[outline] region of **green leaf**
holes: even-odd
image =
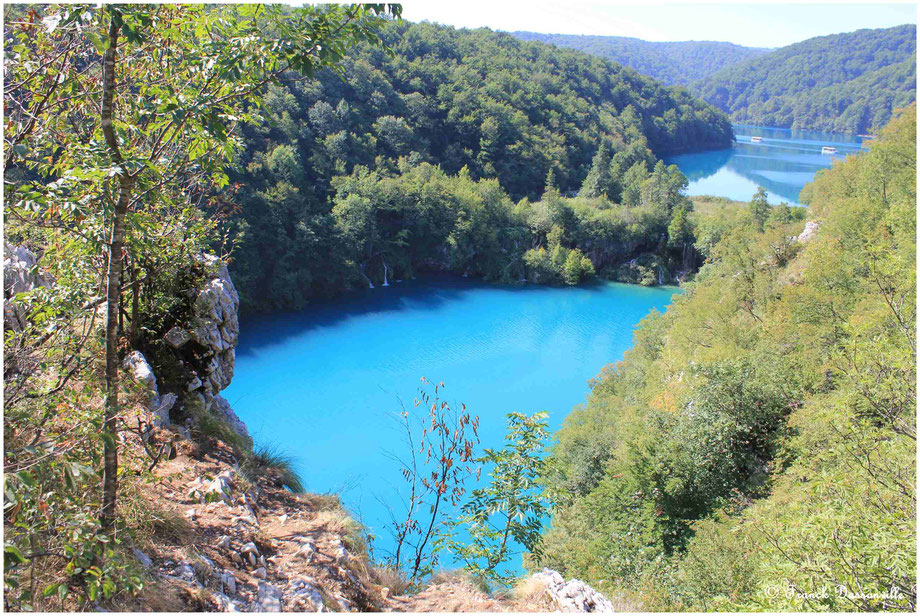
[[[4,571],[8,570],[14,566],[14,565],[26,563],[27,560],[22,553],[16,546],[7,543],[4,547]]]

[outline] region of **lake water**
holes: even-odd
[[[732,148],[684,154],[667,157],[664,162],[676,164],[689,180],[688,194],[722,196],[741,201],[749,201],[759,185],[767,189],[769,202],[775,204],[782,202],[798,205],[799,193],[806,183],[811,181],[817,171],[831,166],[832,161],[860,151],[863,147],[863,139],[859,136],[735,124],[736,141]],[[831,146],[837,149],[837,155],[820,154],[823,146]],[[763,142],[753,143],[751,137],[760,137]]]
[[[663,310],[677,289],[606,283],[570,288],[490,285],[456,278],[427,278],[349,293],[343,298],[302,311],[249,319],[242,324],[234,379],[224,394],[259,443],[270,444],[292,456],[309,492],[338,492],[350,510],[378,537],[373,544],[378,560],[386,557],[393,546],[387,530],[391,509],[399,510],[399,491],[405,488],[395,457],[408,453],[397,417],[403,406],[410,410],[422,377],[446,383],[443,398],[455,405],[463,403],[480,418],[481,448],[502,446],[507,412],[550,411],[550,429],[556,430],[573,406],[585,401],[588,383],[606,364],[617,361],[631,345],[635,325],[653,309]],[[799,190],[834,159],[861,150],[863,139],[846,135],[735,125],[737,139],[733,148],[669,157],[689,177],[689,195],[715,195],[748,202],[760,184],[768,189],[770,202],[797,204]],[[821,155],[824,145],[836,146],[839,156]],[[520,569],[519,557],[509,568]]]
[[[677,289],[673,287],[648,288],[611,282],[571,288],[492,285],[454,278],[426,278],[352,293],[339,300],[295,313],[277,314],[243,321],[233,382],[223,394],[246,423],[257,442],[274,444],[294,457],[308,491],[341,493],[345,502],[379,537],[375,544],[378,559],[393,545],[386,533],[387,506],[398,507],[397,488],[404,487],[398,465],[390,456],[408,453],[396,418],[402,400],[410,410],[422,376],[445,383],[444,398],[452,404],[463,403],[480,418],[481,447],[500,447],[503,442],[506,413],[548,411],[553,431],[574,406],[584,401],[589,389],[587,383],[604,365],[619,360],[632,343],[634,328],[653,309],[663,310]]]

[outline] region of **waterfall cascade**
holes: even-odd
[[[661,285],[662,285],[662,271],[660,267],[658,269],[658,284]]]
[[[387,272],[388,270],[387,265],[384,259],[382,259],[384,270],[384,280],[382,286],[385,287],[389,286],[389,284],[387,278]]]
[[[370,279],[366,274],[365,271],[366,267],[366,263],[362,263],[360,268],[361,274],[367,281],[370,289],[374,289],[375,287],[373,283]]]

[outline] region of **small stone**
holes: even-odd
[[[262,567],[253,570],[252,573],[253,576],[259,578],[263,578],[267,577],[267,572],[266,568]]]
[[[313,544],[309,542],[302,545],[297,551],[295,555],[300,557],[309,563],[314,558],[315,550]]]
[[[197,578],[194,569],[189,563],[184,563],[176,569],[176,574],[180,577],[187,580],[191,581],[195,581]]]
[[[237,590],[237,583],[235,577],[230,573],[225,571],[221,574],[220,579],[222,586],[228,590],[231,594],[235,594]]]
[[[138,561],[145,569],[149,569],[153,564],[152,559],[144,553],[137,548],[133,548],[133,553],[135,557]]]
[[[229,549],[231,544],[231,538],[227,535],[222,535],[218,540],[216,544],[217,548]]]
[[[282,607],[282,592],[277,588],[265,582],[260,581],[258,585],[258,593],[259,605],[261,611],[272,612],[280,612]]]
[[[314,584],[315,580],[300,578],[295,583],[296,590],[292,593],[292,602],[294,606],[306,610],[318,612],[324,610],[324,603],[320,592]]]

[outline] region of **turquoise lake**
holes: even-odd
[[[734,128],[736,140],[732,148],[684,154],[666,157],[665,162],[677,165],[689,180],[688,194],[721,196],[740,201],[749,201],[759,185],[767,189],[769,202],[775,204],[783,202],[798,206],[799,191],[814,178],[817,171],[831,166],[832,161],[862,151],[863,139],[859,136],[735,124]],[[823,145],[837,148],[837,154],[831,155],[821,153]],[[763,140],[759,143],[750,141],[755,136]]]
[[[390,456],[408,453],[397,418],[401,399],[410,410],[422,377],[446,383],[443,397],[453,405],[463,403],[480,418],[481,447],[502,446],[506,413],[549,411],[552,430],[557,428],[574,406],[584,401],[589,390],[587,381],[597,375],[604,365],[619,360],[631,345],[635,325],[653,309],[664,310],[677,288],[651,288],[607,282],[573,288],[491,285],[458,278],[423,278],[350,293],[338,300],[295,313],[282,313],[243,321],[233,382],[223,393],[258,442],[274,444],[294,457],[308,491],[340,493],[347,506],[377,534],[376,557],[384,557],[392,544],[385,529],[389,519],[386,505],[398,508],[397,488],[404,488],[398,465]]]
[[[455,406],[464,403],[480,420],[481,448],[502,446],[506,413],[549,411],[551,429],[556,430],[573,407],[585,401],[589,381],[631,347],[634,328],[653,309],[664,310],[677,288],[650,288],[606,282],[572,288],[492,285],[459,278],[427,277],[347,294],[330,303],[319,303],[306,310],[243,320],[233,383],[223,393],[259,443],[270,444],[293,457],[308,491],[340,493],[347,507],[375,534],[375,558],[385,560],[394,545],[387,531],[391,508],[398,511],[405,486],[396,457],[408,452],[397,416],[403,406],[410,410],[422,377],[446,383],[443,398]],[[768,189],[770,202],[797,204],[800,189],[833,160],[862,149],[862,138],[835,134],[735,125],[736,141],[732,148],[668,157],[689,177],[689,195],[710,194],[748,202],[759,184]],[[836,146],[839,155],[821,155],[822,146]],[[513,571],[521,567],[519,556],[510,566]]]

